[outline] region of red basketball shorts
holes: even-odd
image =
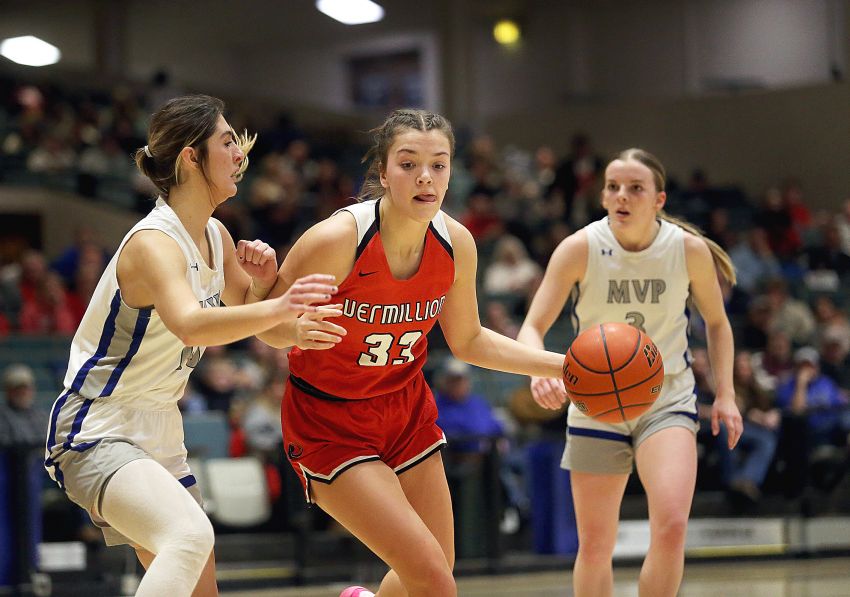
[[[335,398],[315,389],[303,380],[291,376],[287,383],[282,404],[282,421],[284,448],[291,465],[300,478],[308,502],[312,502],[310,482],[332,483],[336,477],[354,465],[369,461],[382,461],[399,474],[421,462],[440,449],[446,442],[443,432],[437,425],[437,409],[433,396],[421,373],[404,389],[384,395],[358,400]]]

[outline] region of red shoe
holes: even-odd
[[[353,586],[347,588],[342,591],[339,597],[375,597],[375,594],[363,587],[359,586]]]

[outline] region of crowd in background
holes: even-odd
[[[815,461],[837,462],[846,454],[850,424],[847,396],[850,389],[850,199],[819,197],[818,205],[835,204],[834,209],[815,210],[792,172],[776,172],[776,185],[751,198],[734,186],[717,186],[697,165],[685,180],[670,176],[667,211],[692,221],[729,252],[738,272],[738,286],[722,285],[736,340],[735,387],[746,425],[740,448],[731,454],[716,447],[706,432],[702,442],[716,463],[723,486],[746,503],[757,503],[778,457],[786,459],[786,486],[795,490],[804,485]],[[564,237],[603,215],[598,200],[605,161],[586,134],[577,133],[568,154],[560,156],[547,145],[528,150],[510,146],[499,147],[486,135],[460,134],[446,210],[464,224],[475,237],[479,251],[479,302],[483,324],[514,338],[551,253]],[[122,88],[108,93],[72,91],[0,80],[0,184],[55,184],[57,180],[82,196],[103,199],[116,189],[133,196],[129,206],[144,212],[152,206],[153,191],[136,172],[129,155],[145,143],[146,121],[154,106],[176,92],[163,77],[141,93]],[[262,129],[239,195],[214,213],[237,239],[260,238],[275,247],[281,261],[293,241],[308,227],[351,201],[360,184],[359,146],[338,147],[304,132],[284,116]],[[180,405],[186,414],[212,410],[226,412],[231,425],[230,455],[256,454],[269,466],[270,489],[282,483],[273,470],[283,471],[279,409],[283,381],[288,371],[287,354],[250,339],[228,347],[209,347]],[[57,255],[45,255],[37,245],[3,247],[0,260],[0,335],[73,335],[113,247],[104,246],[94,228],[80,227],[73,244]],[[470,422],[457,435],[514,435],[523,423],[511,395],[481,394],[474,372],[450,362],[443,371],[435,361],[432,366],[448,435],[455,433],[452,422]],[[704,350],[704,333],[697,313],[692,320],[693,365],[701,404],[711,404],[713,385]],[[505,486],[509,501],[520,512],[526,503],[508,470]],[[19,386],[33,381],[18,369],[7,377]],[[251,118],[236,113],[230,120],[250,127]],[[458,376],[474,381],[470,384],[452,385]],[[431,339],[439,361],[440,338]],[[468,439],[462,451],[475,451]],[[787,482],[796,474],[803,483]]]

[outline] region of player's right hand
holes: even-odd
[[[337,317],[342,315],[342,304],[318,306],[315,311],[305,313],[296,321],[295,332],[296,338],[295,345],[303,350],[326,350],[333,347],[342,340],[342,336],[346,335],[347,331],[343,327],[324,320],[329,317]]]
[[[285,293],[276,299],[281,305],[284,315],[284,321],[294,319],[303,313],[315,312],[318,308],[314,303],[327,303],[339,289],[333,284],[336,276],[324,274],[312,274],[296,280]]]
[[[560,410],[567,401],[567,395],[562,378],[551,378],[531,377],[531,390],[533,398],[537,404],[544,408],[552,410]]]

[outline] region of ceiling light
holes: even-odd
[[[376,22],[382,20],[384,15],[384,9],[376,3],[369,0],[316,0],[316,7],[319,11],[334,19],[347,25],[353,25]]]
[[[502,19],[495,24],[493,30],[493,35],[496,41],[501,45],[510,46],[516,44],[519,40],[521,36],[521,32],[518,23],[511,19]]]
[[[61,56],[60,49],[34,36],[27,35],[3,40],[0,44],[0,55],[1,55],[16,63],[29,66],[45,66],[58,62]]]

